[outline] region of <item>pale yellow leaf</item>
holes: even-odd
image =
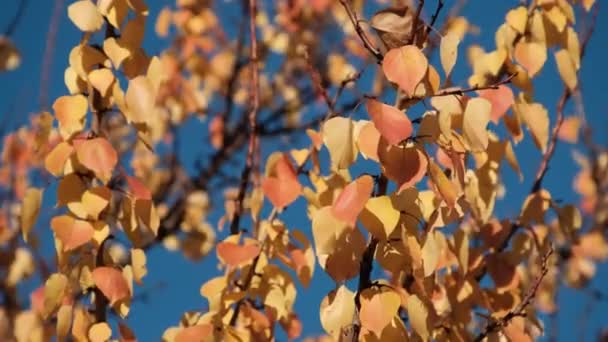
[[[463,116],[463,132],[465,141],[473,152],[480,152],[486,150],[489,142],[488,138],[487,127],[491,117],[491,103],[485,99],[477,97],[469,100]]]
[[[458,46],[460,42],[458,35],[453,33],[449,33],[443,37],[442,37],[440,45],[440,58],[442,66],[447,77],[451,72],[457,60],[458,54]]]

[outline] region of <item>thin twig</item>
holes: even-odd
[[[412,27],[408,41],[408,44],[412,44],[415,40],[417,36],[417,31],[420,19],[421,13],[425,3],[425,0],[418,0],[418,4],[416,12],[413,18],[413,22]]]
[[[4,36],[11,36],[20,22],[25,12],[25,8],[26,8],[28,4],[28,0],[20,0],[17,10],[12,20],[4,31]]]
[[[428,96],[414,97],[408,99],[423,99],[429,97],[440,97],[453,95],[457,95],[461,96],[465,94],[465,93],[483,90],[492,89],[498,89],[502,85],[510,83],[517,73],[513,73],[515,74],[511,74],[506,78],[493,84],[485,86],[481,86],[477,85],[471,87],[465,88],[447,89],[441,90],[434,94]]]
[[[250,30],[250,54],[252,75],[251,98],[252,106],[248,116],[249,128],[249,145],[246,160],[246,164],[241,175],[241,181],[234,216],[230,228],[230,232],[233,236],[239,233],[239,225],[243,207],[243,203],[253,165],[254,153],[256,149],[256,142],[257,126],[256,128],[257,113],[260,105],[259,90],[259,76],[258,61],[257,46],[256,23],[255,23],[257,12],[257,0],[249,0]]]
[[[375,58],[377,63],[382,65],[383,55],[371,42],[371,41],[360,24],[360,21],[357,15],[353,10],[348,1],[350,0],[340,0],[341,5],[343,6],[346,11],[351,22],[364,46]]]
[[[541,263],[541,273],[536,278],[517,307],[506,314],[501,318],[488,323],[482,332],[477,335],[474,340],[476,342],[480,342],[490,334],[499,330],[505,327],[516,317],[524,317],[526,314],[526,309],[532,302],[544,278],[549,270],[548,265],[548,261],[553,252],[553,248],[551,245],[547,252],[541,256],[540,265]]]

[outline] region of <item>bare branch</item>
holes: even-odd
[[[382,53],[371,43],[371,41],[360,24],[360,21],[357,15],[353,10],[347,0],[340,0],[341,4],[345,9],[353,26],[364,46],[375,58],[377,63],[381,64],[384,57]]]
[[[246,159],[246,163],[241,175],[241,180],[234,216],[230,228],[230,232],[233,236],[239,233],[239,228],[240,218],[242,214],[244,197],[249,181],[250,176],[253,166],[254,152],[256,149],[256,142],[257,126],[256,128],[257,114],[260,106],[259,89],[259,72],[258,65],[257,42],[256,28],[257,0],[249,0],[250,32],[250,66],[252,69],[252,76],[251,95],[252,107],[250,110],[248,118],[249,126],[249,145]]]

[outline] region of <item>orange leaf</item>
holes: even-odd
[[[226,264],[231,267],[236,267],[248,262],[252,260],[257,256],[258,256],[261,250],[259,246],[253,244],[245,245],[240,245],[236,243],[232,242],[225,241],[217,244],[217,254],[219,259]]]
[[[514,56],[516,61],[525,68],[528,73],[530,78],[534,77],[542,68],[547,58],[547,49],[543,44],[535,42],[528,42],[520,41],[516,46],[514,52]]]
[[[63,138],[66,139],[79,132],[84,128],[84,122],[88,107],[87,99],[82,95],[75,95],[73,96],[63,96],[58,98],[54,103],[52,107],[59,124],[60,131]]]
[[[73,146],[66,142],[61,142],[54,147],[52,151],[48,154],[45,160],[45,167],[49,173],[58,178],[63,173],[64,167],[66,163],[72,154],[73,150],[74,150]]]
[[[373,99],[368,99],[366,106],[369,115],[372,119],[376,128],[389,144],[393,145],[397,144],[411,136],[413,131],[412,123],[404,113],[395,107],[385,104]]]
[[[573,144],[578,141],[579,132],[581,124],[580,118],[576,116],[571,116],[566,118],[565,118],[558,132],[558,137],[562,140]]]
[[[512,90],[508,86],[504,85],[500,85],[497,89],[487,89],[478,91],[479,96],[489,101],[492,107],[491,112],[491,119],[494,124],[498,124],[499,121],[513,104],[514,102],[514,96]]]
[[[90,222],[82,220],[79,220],[67,215],[53,217],[50,224],[57,237],[63,244],[63,250],[66,251],[72,250],[81,246],[89,242],[94,234],[94,229]]]
[[[354,226],[358,216],[365,206],[372,193],[374,184],[372,177],[368,175],[364,175],[346,186],[335,201],[332,207],[332,214],[337,218]]]
[[[395,83],[409,96],[413,95],[417,85],[421,82],[427,72],[428,66],[428,61],[425,55],[421,52],[419,48],[413,45],[408,45],[398,48],[392,49],[385,55],[382,66],[384,74],[388,80]]]
[[[122,272],[112,267],[101,266],[103,267],[97,267],[92,273],[93,280],[96,286],[108,299],[112,305],[118,301],[128,298],[130,295],[130,290],[126,280],[123,276]]]
[[[82,164],[90,170],[94,172],[99,179],[106,181],[111,177],[113,170],[118,161],[117,153],[109,142],[104,138],[95,138],[86,140],[76,146],[77,157]]]
[[[274,177],[265,177],[262,181],[262,187],[264,194],[276,208],[283,208],[295,201],[301,193],[302,187],[299,182],[286,179],[282,179]]]

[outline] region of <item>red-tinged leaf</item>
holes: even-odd
[[[395,107],[385,104],[373,99],[368,99],[366,106],[369,115],[372,119],[376,128],[389,144],[395,145],[408,138],[412,135],[413,129],[412,124],[408,117],[401,111]]]
[[[490,118],[494,124],[498,124],[501,118],[505,115],[509,108],[513,105],[514,101],[514,96],[512,90],[508,86],[504,85],[500,85],[497,89],[487,89],[478,91],[479,96],[489,101],[492,107],[491,112]]]
[[[231,267],[236,267],[246,263],[254,259],[259,254],[261,250],[259,246],[251,244],[247,245],[240,245],[233,242],[225,241],[218,244],[216,249],[218,257],[221,261]]]
[[[332,214],[337,218],[354,226],[358,216],[365,206],[372,193],[374,184],[372,177],[368,175],[364,175],[346,186],[335,201],[332,207]]]
[[[50,223],[51,227],[58,239],[62,242],[64,251],[69,251],[79,247],[89,242],[92,238],[95,231],[91,223],[87,221],[76,219],[73,217],[66,215],[62,215],[53,218]]]
[[[297,199],[300,194],[301,194],[302,188],[301,184],[297,181],[276,178],[274,177],[265,177],[262,181],[262,187],[264,194],[276,208],[283,208],[287,206]]]
[[[131,176],[126,175],[125,177],[130,191],[133,196],[137,199],[150,200],[152,199],[151,192],[147,188],[138,178]]]
[[[427,73],[428,65],[428,60],[416,45],[407,45],[399,48],[392,49],[385,55],[382,66],[384,74],[388,80],[397,84],[408,96],[412,96],[417,86],[422,80]]]
[[[201,324],[185,328],[178,332],[174,340],[176,342],[204,341],[212,336],[214,328],[211,324]]]
[[[76,146],[76,151],[78,159],[84,166],[95,173],[97,177],[104,181],[109,180],[118,161],[118,157],[117,153],[110,143],[104,138],[95,138],[86,140]]]
[[[130,296],[130,290],[126,280],[123,276],[122,272],[112,267],[102,266],[104,267],[98,267],[92,272],[93,280],[96,286],[110,302],[111,305]]]

